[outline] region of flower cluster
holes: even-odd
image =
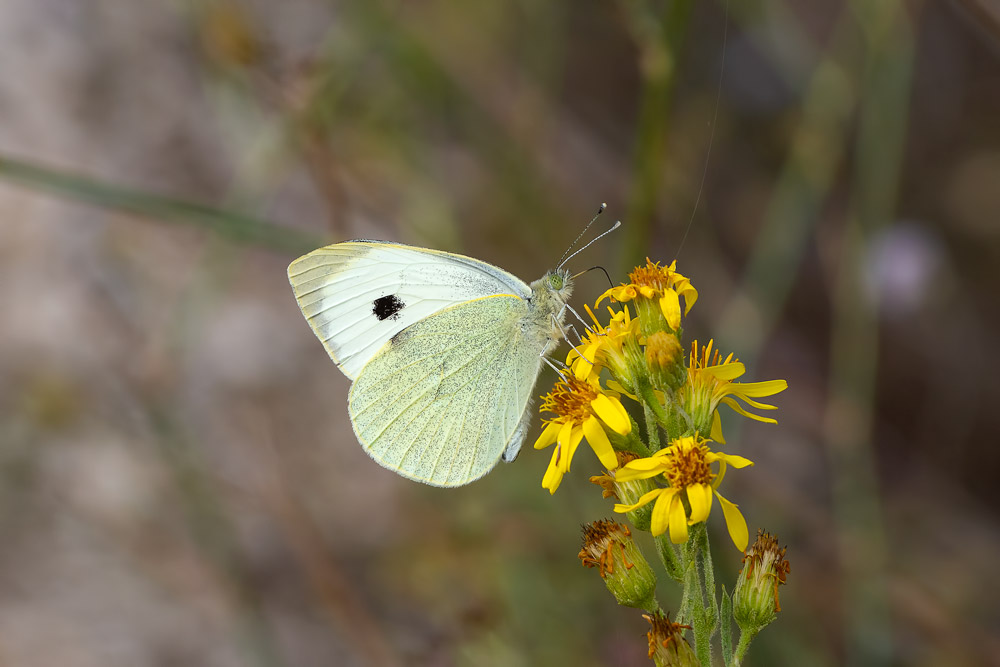
[[[739,469],[753,464],[747,458],[711,451],[709,442],[725,443],[718,411],[723,404],[742,415],[762,422],[777,423],[747,409],[772,410],[776,407],[753,400],[779,393],[787,387],[784,380],[744,383],[735,382],[747,369],[731,354],[723,359],[711,340],[703,346],[694,341],[687,356],[681,343],[682,321],[696,302],[699,294],[689,279],[678,272],[675,263],[665,266],[650,261],[629,273],[629,282],[609,289],[596,300],[595,310],[608,300],[607,317],[603,322],[588,305],[586,309],[593,323],[566,357],[566,371],[551,392],[543,396],[541,411],[553,413],[535,444],[536,450],[556,444],[541,486],[555,493],[584,437],[614,482],[653,480],[642,496],[616,505],[614,511],[627,513],[654,502],[649,528],[654,535],[668,533],[675,544],[688,540],[688,527],[708,520],[714,498],[718,500],[734,543],[743,551],[749,541],[746,523],[738,508],[718,491],[728,465]],[[645,438],[640,437],[622,401],[627,398],[645,412],[647,428]],[[614,473],[619,464],[616,451],[640,454]]]
[[[775,419],[758,414],[777,407],[756,400],[783,392],[786,381],[736,382],[748,371],[733,354],[722,355],[712,341],[682,345],[683,321],[698,300],[698,291],[673,263],[665,266],[649,261],[629,274],[629,281],[605,291],[586,312],[591,321],[566,358],[560,380],[542,399],[541,412],[549,413],[535,449],[555,446],[541,485],[552,494],[558,489],[584,439],[606,471],[590,478],[614,504],[614,511],[625,515],[635,530],[651,532],[667,574],[685,587],[675,624],[661,612],[653,594],[656,580],[626,526],[606,519],[584,526],[583,564],[596,568],[619,603],[650,611],[649,654],[656,664],[710,664],[712,655],[706,645],[719,627],[720,613],[733,613],[744,634],[736,651],[723,646],[726,665],[742,655],[752,638],[778,612],[777,585],[783,582],[789,566],[769,536],[758,540],[748,553],[732,607],[718,604],[705,526],[715,505],[720,507],[731,541],[740,551],[747,550],[749,532],[742,511],[719,490],[728,469],[753,466],[748,458],[718,450],[725,442],[719,411],[724,406],[752,420],[774,424]],[[697,658],[683,636],[684,629],[693,629]],[[705,609],[697,609],[697,601],[712,600]]]

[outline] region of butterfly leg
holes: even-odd
[[[564,304],[564,308],[574,315],[577,319],[584,327],[587,331],[591,333],[596,335],[598,333],[592,329],[577,311],[567,304]]]

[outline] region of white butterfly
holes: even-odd
[[[560,341],[566,303],[574,286],[570,274],[557,268],[529,285],[495,266],[461,255],[378,241],[352,241],[326,246],[297,259],[288,268],[289,279],[304,316],[332,358],[353,382],[349,396],[349,415],[358,440],[375,461],[405,477],[428,484],[449,487],[467,484],[487,474],[500,460],[513,461],[528,431],[530,398],[545,355]]]

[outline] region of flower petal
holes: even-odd
[[[557,446],[554,450],[548,467],[543,477],[542,483],[542,487],[548,489],[550,494],[554,494],[561,482],[564,474],[560,466],[561,460],[561,447]]]
[[[722,444],[727,444],[723,436],[721,425],[721,418],[716,410],[713,414],[713,418],[710,435],[710,439]]]
[[[580,444],[583,438],[583,429],[577,425],[573,425],[568,437],[570,437],[564,446],[564,460],[561,464],[564,472],[569,472],[571,463],[576,451]],[[561,430],[560,436],[563,435]]]
[[[637,502],[631,505],[615,504],[613,512],[622,513],[631,511],[647,504],[653,500],[657,496],[666,491],[672,491],[668,489],[657,488],[642,495]]]
[[[595,416],[591,416],[584,421],[582,429],[587,441],[606,469],[611,470],[618,466],[618,462],[613,448],[599,420]]]
[[[749,535],[745,519],[739,510],[737,505],[727,500],[720,494],[716,491],[715,495],[718,499],[722,507],[728,530],[731,537],[738,550],[745,551],[747,547]]]
[[[558,434],[563,424],[555,421],[551,421],[546,426],[534,444],[534,449],[542,449],[547,447],[556,442]]]
[[[698,298],[698,294],[697,289],[692,286],[688,280],[682,288],[679,284],[677,290],[679,295],[684,297],[686,307],[685,308],[685,315],[687,315],[695,304]]]
[[[727,405],[739,414],[754,420],[765,423],[778,424],[776,419],[765,417],[748,412],[731,397],[725,397],[721,402]]]
[[[671,541],[676,544],[687,542],[688,536],[687,519],[683,504],[679,495],[675,495],[671,503],[669,513],[669,529]]]
[[[686,488],[687,497],[691,508],[691,514],[688,520],[688,524],[694,524],[703,522],[708,519],[712,503],[712,495],[713,489],[707,484],[693,484]]]
[[[659,302],[660,308],[670,328],[676,331],[680,328],[681,315],[680,306],[677,293],[671,289],[667,289]]]
[[[720,453],[716,453],[718,459],[724,461],[728,464],[738,469],[754,465],[753,461],[741,456]]]
[[[703,367],[702,371],[707,373],[719,380],[726,381],[730,381],[741,376],[746,372],[744,364],[740,362],[729,362],[727,363]]]
[[[610,380],[605,384],[607,384],[607,388],[619,394],[627,396],[633,400],[638,402],[639,398],[635,395],[628,392],[618,381],[614,380]]]
[[[775,380],[745,383],[741,383],[738,385],[740,389],[739,394],[743,396],[761,397],[775,395],[787,389],[787,381],[779,379]]]
[[[677,495],[677,490],[672,488],[666,488],[664,489],[659,489],[660,495],[653,508],[650,521],[650,530],[653,535],[660,535],[667,531],[669,522],[669,511],[676,499],[679,504],[679,499]]]
[[[591,402],[591,406],[594,411],[608,426],[621,435],[628,435],[631,431],[631,421],[627,412],[618,399],[613,399],[604,394],[600,394]]]

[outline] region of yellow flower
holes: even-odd
[[[564,381],[557,382],[552,391],[542,397],[543,402],[539,410],[555,413],[556,417],[548,420],[545,428],[533,446],[536,450],[557,443],[550,463],[541,485],[552,493],[556,491],[565,473],[569,471],[572,458],[584,435],[605,468],[613,469],[618,466],[615,452],[605,431],[606,427],[623,436],[631,433],[631,419],[618,398],[612,394],[601,390],[597,382],[585,382],[571,375]]]
[[[744,457],[713,452],[708,448],[704,439],[694,436],[673,440],[670,445],[649,457],[629,462],[615,473],[616,480],[625,481],[663,476],[670,486],[648,492],[632,505],[615,504],[614,511],[622,513],[631,511],[655,500],[650,527],[653,536],[669,531],[671,542],[682,543],[688,540],[688,526],[708,520],[714,497],[718,499],[723,511],[729,533],[734,543],[741,551],[746,549],[748,538],[746,522],[736,505],[723,497],[717,490],[724,476],[727,464],[739,469],[754,464]],[[712,464],[719,462],[719,473],[712,472]],[[684,497],[690,509],[690,517],[685,509]]]
[[[751,399],[778,394],[788,388],[785,379],[746,383],[731,382],[745,373],[745,366],[730,353],[723,362],[717,349],[713,351],[713,340],[699,351],[697,342],[692,343],[686,384],[679,389],[679,402],[692,419],[695,431],[701,433],[709,432],[711,439],[724,444],[720,418],[717,409],[720,404],[725,404],[741,415],[761,422],[777,424],[777,420],[748,412],[736,399],[740,400],[757,409],[774,410],[776,406],[758,402]]]
[[[565,361],[577,379],[592,381],[598,377],[602,368],[608,367],[615,376],[628,382],[630,380],[629,357],[640,354],[638,346],[638,320],[632,319],[627,308],[617,312],[609,308],[610,318],[607,328],[603,326],[588,306],[584,306],[595,324],[593,330],[588,330],[580,345],[570,350]]]
[[[658,301],[659,308],[671,329],[678,330],[680,326],[681,314],[679,297],[683,296],[685,301],[684,315],[688,314],[698,298],[698,294],[688,278],[675,271],[676,260],[664,268],[648,259],[645,267],[636,267],[629,275],[630,282],[607,290],[597,301],[597,306],[605,298],[610,297],[620,302],[625,302],[640,298],[652,301]]]

